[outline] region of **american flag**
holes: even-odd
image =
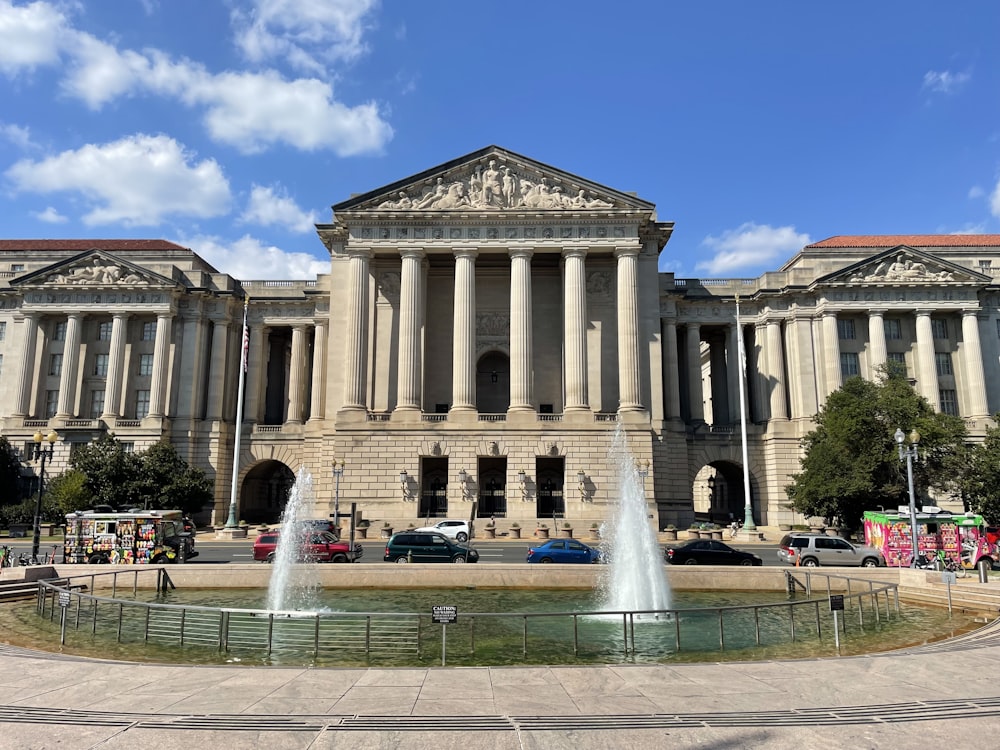
[[[242,369],[244,373],[248,371],[249,345],[249,330],[247,322],[248,299],[244,306],[243,332],[242,347],[242,351],[241,355],[242,359]]]

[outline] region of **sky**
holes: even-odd
[[[313,225],[331,222],[334,204],[493,144],[656,204],[658,220],[676,223],[658,266],[680,277],[750,278],[778,268],[808,243],[843,234],[1000,233],[1000,4],[992,0],[837,0],[698,0],[508,0],[496,4],[457,0],[0,0],[0,232],[6,238],[161,238],[191,248],[218,269],[242,280],[311,279],[329,269],[329,256]]]

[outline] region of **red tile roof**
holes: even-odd
[[[137,250],[166,251],[171,250],[184,250],[185,248],[174,243],[158,239],[25,239],[21,240],[11,239],[0,239],[0,251],[20,251],[31,250],[44,251],[48,250],[63,251],[83,251],[95,249],[114,251]]]
[[[989,247],[1000,246],[1000,235],[978,234],[945,234],[941,235],[843,235],[835,236],[806,246],[812,248],[847,248],[894,247],[898,245],[906,245],[912,247]]]

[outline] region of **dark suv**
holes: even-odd
[[[385,546],[384,560],[399,563],[422,563],[433,562],[476,563],[480,554],[473,548],[459,544],[437,532],[400,532],[392,536]]]

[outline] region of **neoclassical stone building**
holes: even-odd
[[[904,363],[918,391],[938,409],[963,416],[979,438],[1000,403],[1000,298],[993,271],[1000,265],[1000,235],[839,236],[805,247],[781,268],[754,279],[680,279],[656,269],[673,227],[646,201],[500,148],[489,147],[333,206],[333,222],[316,227],[331,259],[329,274],[302,281],[240,281],[216,271],[192,250],[159,240],[0,240],[0,416],[5,437],[25,448],[36,432],[58,432],[52,472],[64,467],[73,448],[108,430],[138,450],[166,438],[215,481],[216,501],[203,520],[222,525],[228,514],[237,428],[241,429],[236,501],[240,520],[276,521],[296,472],[312,474],[318,515],[354,502],[365,519],[399,524],[439,517],[496,517],[498,525],[602,521],[619,490],[608,452],[616,428],[624,432],[657,525],[742,516],[745,500],[738,353],[741,336],[747,355],[744,395],[750,500],[757,523],[792,521],[783,489],[798,466],[800,442],[825,398],[852,374],[870,378],[887,359]],[[243,416],[236,419],[244,301],[249,325]]]

